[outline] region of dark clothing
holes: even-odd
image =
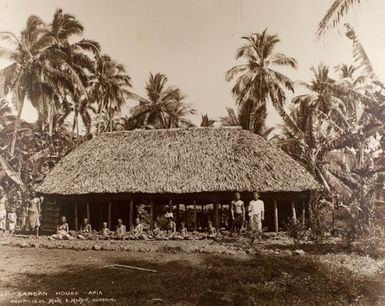
[[[243,225],[243,215],[241,214],[234,214],[233,226],[235,230],[240,231],[242,229]]]

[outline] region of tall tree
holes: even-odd
[[[51,95],[60,85],[71,87],[70,78],[51,65],[52,53],[47,51],[50,45],[50,39],[45,35],[48,30],[47,24],[42,21],[38,16],[30,16],[27,21],[26,29],[21,34],[20,39],[12,33],[6,32],[0,32],[0,39],[6,40],[15,46],[11,49],[6,47],[0,47],[0,56],[10,61],[10,65],[6,67],[0,72],[4,82],[4,94],[12,92],[15,99],[17,114],[14,126],[14,130],[9,153],[13,156],[20,119],[25,99],[29,99],[33,105],[37,106],[40,99],[44,100],[44,94]]]
[[[275,128],[267,128],[265,124],[266,116],[266,109],[265,104],[259,104],[251,99],[247,99],[244,103],[239,106],[236,112],[232,107],[226,107],[227,115],[220,118],[220,122],[222,126],[241,126],[243,129],[248,130],[263,137],[267,139],[269,135]]]
[[[210,119],[208,115],[209,114],[201,114],[201,121],[200,126],[203,127],[213,127],[216,121],[217,120]]]
[[[153,128],[158,129],[174,127],[178,127],[191,126],[192,124],[187,116],[195,113],[195,111],[191,105],[187,104],[183,101],[185,97],[182,93],[180,89],[173,87],[167,85],[168,78],[163,74],[158,73],[154,75],[150,72],[150,76],[145,88],[147,95],[146,97],[136,97],[139,103],[139,104],[131,109],[131,116],[130,120],[135,128]]]
[[[63,72],[71,76],[72,81],[75,85],[72,91],[65,88],[59,88],[61,95],[58,97],[61,101],[61,109],[62,115],[59,120],[63,122],[70,112],[74,112],[72,129],[78,131],[79,114],[86,128],[86,134],[90,133],[91,118],[89,112],[89,105],[91,101],[88,96],[87,88],[88,84],[88,75],[94,71],[94,63],[89,54],[97,55],[100,51],[100,47],[99,43],[93,40],[83,38],[77,41],[73,41],[73,38],[83,35],[84,29],[83,25],[72,15],[65,13],[59,8],[55,13],[48,34],[53,41],[52,49],[56,55],[60,60],[55,63]],[[53,115],[50,122],[52,124]]]
[[[120,112],[122,107],[126,101],[126,98],[133,96],[130,90],[131,86],[131,77],[127,74],[123,65],[117,63],[107,55],[103,55],[101,56],[96,56],[95,67],[89,81],[91,87],[90,94],[91,96],[97,104],[97,111],[98,117],[97,121],[100,122],[104,110],[110,114],[106,117],[111,119],[108,125],[108,130],[112,131],[113,128],[112,123],[112,119],[117,112]],[[97,129],[97,134],[101,133],[101,126],[99,123]]]
[[[318,37],[322,36],[325,32],[331,28],[335,28],[340,22],[341,18],[345,16],[353,7],[359,4],[362,0],[333,0],[322,20],[320,21],[317,32]]]
[[[95,42],[84,39],[73,43],[68,41],[73,40],[74,36],[82,34],[83,26],[72,15],[64,14],[61,10],[57,10],[51,24],[47,24],[37,16],[30,16],[27,21],[26,29],[21,34],[20,38],[9,32],[0,32],[0,39],[13,43],[14,48],[0,47],[0,56],[9,60],[11,64],[0,72],[4,80],[4,93],[13,92],[16,102],[16,108],[18,112],[15,122],[14,134],[11,145],[11,155],[13,155],[21,113],[25,99],[30,100],[33,106],[37,109],[42,130],[47,130],[51,136],[54,128],[54,122],[62,122],[58,115],[64,110],[64,117],[71,110],[66,103],[66,95],[70,94],[80,102],[87,94],[85,89],[86,77],[86,69],[92,68],[92,62],[85,52],[90,51],[97,52],[100,46]]]
[[[244,60],[246,62],[235,66],[226,72],[226,80],[230,81],[236,78],[235,84],[232,91],[236,99],[237,104],[242,105],[249,99],[255,101],[254,109],[266,108],[266,103],[270,102],[279,113],[283,112],[283,107],[286,97],[285,90],[294,92],[293,83],[286,75],[276,70],[276,68],[285,67],[296,68],[296,60],[281,53],[274,53],[274,49],[280,41],[277,35],[268,34],[266,29],[261,33],[255,33],[242,38],[246,43],[236,51],[236,59]]]

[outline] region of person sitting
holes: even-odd
[[[110,238],[111,232],[109,228],[108,229],[108,225],[107,222],[103,222],[102,225],[102,227],[100,231],[99,235],[97,235],[98,240],[99,239],[103,239],[106,240]]]
[[[12,236],[14,235],[17,219],[16,209],[13,205],[10,209],[10,211],[7,216],[8,221],[9,235]]]
[[[164,231],[162,231],[158,223],[156,222],[154,222],[154,228],[153,228],[151,237],[157,240],[162,240],[169,239],[165,236]]]
[[[125,239],[126,233],[126,227],[123,223],[123,220],[119,218],[117,221],[118,223],[115,228],[115,232],[113,236],[114,239],[123,240]]]
[[[167,235],[169,239],[174,239],[176,236],[177,231],[176,230],[176,223],[174,222],[172,213],[168,215],[168,224]]]
[[[57,233],[51,236],[51,238],[59,240],[64,240],[62,239],[69,240],[73,239],[73,238],[69,233],[69,226],[68,224],[65,216],[62,216],[58,225],[57,226]]]
[[[217,231],[215,227],[213,225],[212,221],[209,221],[208,224],[208,233],[207,238],[211,239],[215,239],[217,236]]]
[[[80,233],[78,234],[78,238],[82,240],[89,239],[92,237],[92,228],[90,224],[89,223],[87,218],[85,218],[83,219],[83,223],[80,227]]]
[[[190,236],[188,232],[186,227],[185,226],[185,222],[181,222],[180,228],[179,232],[176,233],[173,238],[176,238],[174,239],[180,240],[189,239]]]
[[[140,220],[140,218],[136,218],[135,223],[136,225],[132,232],[129,234],[129,238],[134,240],[143,239],[147,240],[148,238],[146,234],[144,232],[144,227]]]

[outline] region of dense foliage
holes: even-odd
[[[36,16],[30,16],[23,31],[19,34],[0,32],[0,39],[7,44],[0,47],[0,56],[8,61],[8,65],[0,71],[2,98],[0,102],[0,184],[5,187],[11,201],[18,205],[28,193],[62,157],[84,140],[104,132],[120,130],[189,127],[194,126],[189,117],[197,112],[192,105],[185,102],[185,96],[179,88],[168,85],[168,77],[162,73],[150,74],[145,88],[146,96],[142,97],[133,92],[131,79],[124,67],[109,56],[101,53],[99,42],[83,38],[84,26],[73,16],[58,9],[49,23]],[[352,27],[345,24],[346,37],[352,42],[354,65],[340,64],[334,70],[321,64],[312,68],[314,78],[299,85],[305,90],[304,94],[296,95],[295,83],[282,72],[281,68],[297,69],[297,60],[275,50],[281,41],[276,34],[270,34],[267,30],[242,37],[243,44],[236,52],[237,65],[226,72],[226,81],[234,83],[232,91],[235,99],[235,108],[227,108],[227,115],[218,120],[222,126],[238,126],[267,138],[274,128],[277,134],[272,139],[289,154],[305,166],[323,186],[323,192],[312,205],[315,218],[313,224],[315,234],[322,226],[320,210],[325,208],[344,212],[339,214],[346,220],[346,231],[351,238],[368,232],[382,216],[379,208],[384,204],[382,192],[385,181],[384,127],[385,117],[385,86],[376,75],[368,55]],[[361,1],[345,1],[335,0],[320,24],[318,36],[336,25],[351,6]],[[283,123],[278,134],[276,127],[266,128],[267,103],[272,105],[281,117]],[[21,115],[25,101],[30,101],[38,114],[37,123],[22,122]],[[216,121],[205,114],[202,118],[201,127],[213,127]],[[121,112],[130,100],[136,101],[136,105],[130,105],[129,116],[122,116]],[[286,93],[295,94],[290,102]]]

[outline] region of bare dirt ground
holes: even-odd
[[[295,255],[288,242],[265,241],[254,248],[242,246],[236,243],[220,243],[213,241],[127,241],[123,242],[67,241],[54,242],[44,238],[38,239],[18,238],[0,240],[0,305],[162,305],[376,305],[385,305],[385,260],[337,251],[326,254],[317,249],[313,253],[309,246],[304,255]],[[156,270],[156,272],[144,271],[110,266],[115,264],[132,266]]]

